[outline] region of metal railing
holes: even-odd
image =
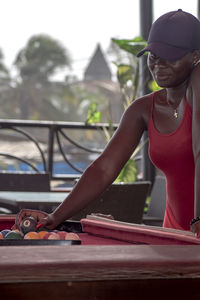
[[[62,141],[67,141],[68,149],[70,144],[75,148],[87,153],[99,155],[102,151],[101,147],[94,147],[94,142],[88,146],[77,141],[67,133],[70,131],[83,131],[81,132],[90,131],[100,131],[102,134],[104,129],[110,130],[109,124],[103,123],[88,125],[82,122],[70,122],[40,121],[20,120],[0,119],[0,134],[1,144],[5,141],[8,136],[8,132],[12,131],[12,137],[20,136],[24,139],[34,144],[39,154],[42,169],[37,167],[37,165],[25,157],[20,157],[14,153],[9,153],[0,151],[0,157],[13,160],[17,160],[26,164],[31,168],[33,172],[43,173],[49,173],[51,180],[73,180],[80,177],[84,170],[76,166],[74,162],[69,159],[67,150]],[[75,170],[75,174],[70,173],[62,174],[57,174],[53,173],[55,161],[55,153],[60,155],[62,161],[69,165],[72,170]],[[42,129],[46,129],[46,137],[42,136],[42,140],[46,140],[47,150],[42,149],[41,145],[41,137],[39,133]],[[112,130],[116,130],[117,124],[112,125]],[[32,131],[32,130],[34,130],[34,135]]]

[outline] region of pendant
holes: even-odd
[[[178,118],[178,114],[176,108],[174,111],[174,117],[177,118]]]

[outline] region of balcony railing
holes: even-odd
[[[86,156],[91,156],[91,154],[96,158],[101,152],[105,145],[104,131],[105,129],[109,130],[109,124],[104,124],[104,123],[92,125],[85,125],[85,123],[77,122],[65,122],[43,121],[16,120],[0,119],[0,159],[4,161],[16,161],[19,163],[27,165],[32,172],[42,173],[40,172],[49,173],[51,180],[60,180],[71,181],[80,177],[86,167],[82,168],[76,165],[75,161],[72,157],[74,153],[78,153],[83,157],[81,153],[85,153]],[[28,149],[26,154],[26,147],[20,147],[24,148],[16,154],[16,147],[6,147],[6,152],[3,145],[9,141],[16,146],[18,142],[25,141],[32,144],[32,148],[35,149],[33,153],[37,156],[37,160],[32,155],[30,159]],[[70,167],[71,172],[61,173],[55,172],[55,163],[58,162],[58,156],[60,161],[61,161]],[[91,137],[89,142],[85,142],[85,138],[83,137],[86,132],[96,132],[100,133],[102,142],[97,143],[95,138],[91,139]],[[82,138],[78,139],[74,138],[74,133],[78,133]],[[116,130],[117,124],[113,124],[113,130]],[[1,170],[6,171],[2,166]],[[89,159],[86,160],[89,164]],[[19,152],[23,153],[22,155]]]
[[[51,182],[54,181],[64,181],[69,183],[69,184],[80,177],[89,163],[93,161],[102,151],[106,143],[105,134],[104,135],[105,129],[110,130],[109,124],[103,123],[88,125],[82,122],[67,122],[18,120],[0,119],[0,171],[7,171],[4,162],[18,162],[18,165],[22,164],[28,166],[29,172],[44,173],[49,173]],[[68,171],[64,171],[60,172],[56,170],[55,165],[59,162],[68,167]],[[79,156],[79,160],[84,160],[85,164],[81,167],[76,163]],[[7,147],[5,152],[4,144],[9,142],[12,144],[11,148]],[[117,124],[113,124],[112,128],[113,132],[117,128]],[[19,142],[20,149],[16,150],[16,146]],[[85,137],[90,132],[88,142]],[[140,160],[142,156],[138,155],[137,159]],[[25,141],[25,146],[23,142],[22,144],[20,142]],[[34,152],[30,155],[29,151]],[[99,137],[92,136],[96,134]]]

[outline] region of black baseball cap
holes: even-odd
[[[150,51],[160,58],[171,61],[179,60],[185,55],[190,52],[200,49],[200,21],[196,17],[191,14],[179,9],[179,10],[166,13],[160,17],[153,23],[149,34],[147,46],[137,54],[138,57],[142,55],[147,51]]]

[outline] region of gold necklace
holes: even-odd
[[[167,103],[171,108],[172,106],[173,112],[173,114],[175,118],[178,118],[178,115],[177,108],[174,109],[172,105],[170,103],[168,99],[168,96],[166,99]]]

